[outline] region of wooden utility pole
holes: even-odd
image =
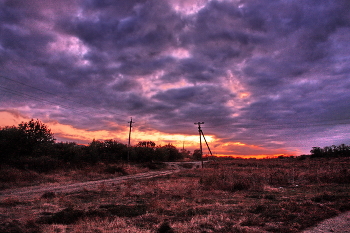
[[[202,135],[204,139],[208,149],[212,157],[212,153],[208,144],[206,140],[203,132],[201,128],[201,124],[204,124],[204,122],[196,122],[198,123],[193,123],[199,126],[198,127],[198,128],[200,140],[200,151],[201,157],[202,169],[203,167],[203,153],[202,148],[201,137]]]
[[[202,150],[201,135],[202,135],[201,124],[204,124],[204,122],[196,122],[198,123],[193,123],[197,125],[198,125],[199,136],[200,142],[200,149],[201,165],[203,169],[203,154]]]
[[[132,116],[131,119],[128,123],[129,123],[129,131],[128,146],[128,157],[127,159],[129,163],[130,157],[130,145],[131,137],[132,123],[136,123],[132,121]]]
[[[204,139],[208,149],[211,155],[212,156],[213,156],[209,146],[205,138],[203,131],[201,131],[202,133],[202,135]]]

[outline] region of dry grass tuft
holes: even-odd
[[[83,219],[74,225],[66,226],[68,225],[57,224],[49,225],[45,225],[42,230],[44,232],[77,233],[111,233],[109,232],[118,233],[126,233],[124,232],[133,233],[149,233],[152,231],[140,228],[139,228],[130,224],[123,218],[116,217],[111,219],[99,218],[95,218]]]

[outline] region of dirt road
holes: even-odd
[[[146,179],[161,176],[169,175],[179,171],[179,168],[174,170],[160,171],[155,171],[130,175],[109,179],[93,181],[84,182],[65,185],[47,186],[37,186],[27,187],[15,189],[5,190],[0,192],[0,201],[10,197],[21,197],[22,200],[27,198],[31,198],[35,195],[41,195],[46,192],[54,192],[56,193],[61,192],[66,193],[73,192],[85,189],[89,189],[97,187],[103,185],[112,185],[120,183],[126,181],[131,180],[135,180]]]
[[[46,192],[65,193],[73,192],[85,189],[95,188],[102,185],[112,185],[120,183],[126,181],[131,180],[135,180],[146,179],[161,176],[169,175],[179,171],[183,169],[193,169],[201,167],[201,162],[198,161],[194,162],[165,162],[169,170],[163,171],[154,171],[132,175],[130,175],[108,179],[93,181],[83,182],[65,185],[39,186],[34,186],[0,191],[0,201],[10,197],[21,197],[21,199],[29,199],[36,195],[41,195]]]
[[[306,229],[301,233],[332,233],[346,233],[350,232],[350,211],[340,214],[340,215],[323,221],[318,224],[314,227]]]

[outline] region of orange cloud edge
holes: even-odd
[[[94,139],[97,140],[103,140],[112,139],[122,143],[127,144],[129,129],[127,126],[119,127],[119,130],[112,131],[106,130],[100,130],[92,131],[84,129],[79,129],[72,126],[63,124],[51,119],[41,120],[45,124],[51,129],[57,141],[70,142],[74,142],[86,145]],[[251,145],[239,142],[223,142],[214,135],[206,135],[206,138],[214,156],[219,157],[250,158],[262,159],[267,158],[275,158],[281,156],[295,156],[296,152],[283,149],[270,149],[254,145]],[[185,148],[187,150],[192,151],[199,148],[199,141],[197,131],[192,135],[174,134],[170,134],[154,130],[144,131],[140,131],[136,128],[133,128],[132,135],[132,145],[136,144],[140,141],[153,141],[158,145],[162,145],[171,144],[175,146],[179,149]],[[16,125],[24,121],[27,121],[33,118],[24,115],[15,110],[0,110],[0,127]],[[203,144],[203,152],[206,157],[209,153],[205,144]]]

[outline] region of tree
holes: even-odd
[[[169,161],[175,161],[183,158],[182,154],[178,151],[176,147],[171,144],[169,144],[162,147],[163,148],[165,153],[166,153],[166,157],[167,157]]]
[[[86,151],[86,146],[82,145],[78,145],[74,142],[60,142],[54,144],[54,153],[56,158],[65,163],[77,165],[84,161],[83,155],[85,155],[87,150]]]
[[[180,152],[183,158],[191,158],[191,152],[190,151],[185,149],[181,149]]]
[[[156,144],[152,141],[141,141],[133,148],[134,152],[133,157],[132,159],[138,162],[145,162],[152,161],[155,157],[155,148]]]
[[[34,121],[33,119],[28,122],[23,122],[16,127],[14,126],[8,126],[0,129],[0,148],[1,160],[5,161],[14,158],[21,156],[46,155],[52,148],[52,144],[54,143],[55,139],[52,134],[50,129],[46,128],[48,127],[39,120]]]
[[[323,157],[324,152],[322,151],[324,150],[319,147],[312,147],[312,150],[310,150],[311,156],[312,157]]]
[[[43,123],[39,120],[35,120],[35,122],[32,118],[29,122],[23,122],[18,125],[19,132],[20,130],[24,136],[25,134],[25,139],[22,141],[22,145],[26,147],[28,150],[29,155],[40,156],[47,155],[53,150],[52,145],[54,144],[55,140],[53,134],[49,128]]]
[[[26,136],[27,140],[33,143],[54,143],[55,139],[50,129],[38,119],[35,122],[32,118],[29,122],[23,122],[19,124],[18,129],[23,132]]]
[[[140,141],[137,145],[137,147],[142,147],[153,148],[157,145],[152,141]]]
[[[202,154],[200,149],[195,149],[197,150],[194,150],[192,157],[193,155],[193,159],[197,160],[201,160],[202,158]]]
[[[6,126],[8,127],[1,128],[0,131],[0,156],[1,154],[0,160],[3,161],[7,161],[11,158],[13,158],[26,153],[28,148],[21,146],[21,142],[25,139],[25,135],[17,128],[14,126]]]
[[[350,156],[350,147],[344,144],[342,144],[338,146],[333,145],[331,146],[327,146],[323,148],[317,147],[312,147],[312,150],[310,151],[311,155],[311,158],[324,157],[329,157],[327,158],[334,157],[346,157]]]

